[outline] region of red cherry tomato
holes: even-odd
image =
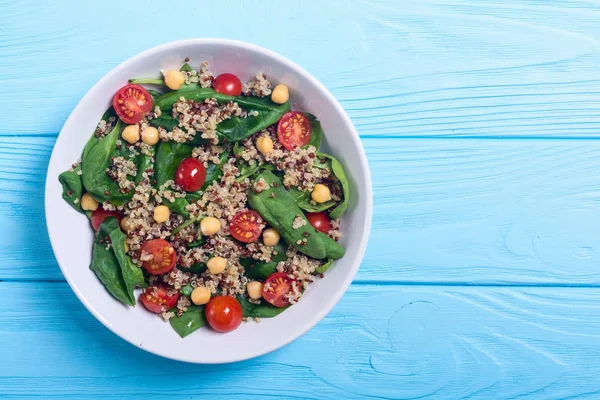
[[[309,143],[312,129],[308,117],[303,113],[295,111],[291,111],[283,115],[278,124],[277,132],[279,141],[286,149],[291,150],[305,145]]]
[[[249,243],[253,242],[259,238],[264,227],[263,218],[255,211],[250,210],[238,212],[230,222],[229,230],[231,235],[240,242]]]
[[[317,213],[306,213],[306,217],[310,224],[317,230],[322,232],[326,234],[332,229],[331,222],[330,220],[324,212],[319,212]]]
[[[219,75],[214,79],[213,84],[214,89],[216,92],[231,96],[239,96],[242,91],[242,83],[238,77],[230,73],[224,73]]]
[[[179,292],[164,285],[153,285],[144,290],[140,295],[140,299],[144,306],[150,311],[158,314],[169,310],[175,306],[180,296]]]
[[[149,273],[154,275],[163,274],[170,271],[175,267],[176,261],[176,253],[172,245],[164,239],[154,239],[147,241],[141,246],[140,253],[147,253],[153,256],[152,260],[143,261],[143,266]]]
[[[151,96],[147,90],[141,86],[134,84],[129,84],[124,86],[114,95],[112,104],[117,114],[121,120],[127,124],[136,124],[145,116],[149,114],[153,107],[153,101]]]
[[[268,302],[277,307],[284,307],[289,305],[290,303],[286,296],[292,289],[292,283],[296,281],[286,273],[282,272],[277,272],[266,278],[263,287],[263,298]]]
[[[238,328],[242,320],[242,309],[237,299],[230,296],[214,296],[208,303],[205,308],[205,315],[207,321],[213,329],[219,332],[229,332]]]
[[[205,182],[206,176],[206,169],[203,163],[197,159],[192,157],[189,157],[182,160],[177,169],[175,175],[175,183],[187,192],[195,192],[199,190]]]
[[[96,210],[92,212],[91,219],[92,227],[97,231],[102,223],[107,217],[112,216],[117,217],[119,224],[122,218],[122,216],[118,212],[114,211],[108,211],[104,210],[100,204]]]

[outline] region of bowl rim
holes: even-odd
[[[127,59],[112,69],[93,85],[79,101],[69,115],[57,137],[57,141],[65,128],[75,116],[83,109],[82,104],[91,94],[97,86],[110,79],[119,72],[153,54],[181,46],[188,46],[217,45],[240,47],[252,52],[261,53],[266,56],[277,60],[315,85],[328,102],[332,104],[350,129],[351,133],[348,138],[359,150],[360,156],[359,160],[366,184],[361,201],[365,203],[366,217],[362,227],[356,226],[352,229],[362,229],[364,233],[358,246],[357,257],[352,262],[351,269],[339,283],[339,288],[318,311],[314,313],[308,318],[302,328],[287,336],[284,341],[264,346],[258,351],[250,351],[242,357],[225,356],[219,361],[210,360],[205,361],[185,356],[175,356],[165,350],[145,347],[140,347],[146,351],[170,359],[199,364],[220,364],[248,360],[274,351],[292,342],[310,330],[329,313],[347,291],[363,259],[371,229],[373,206],[372,182],[366,154],[354,125],[342,106],[322,83],[301,66],[276,52],[254,44],[238,40],[219,38],[191,38],[165,43],[145,50]],[[55,156],[56,148],[56,142],[49,161],[45,187],[45,216],[47,229],[52,249],[57,262],[68,284],[79,300],[93,316],[112,332],[135,347],[140,348],[132,339],[110,324],[88,301],[74,282],[60,260],[58,254],[57,235],[53,234],[48,217],[50,202],[55,200],[49,198],[49,187],[57,182],[57,176],[50,176],[49,170]]]

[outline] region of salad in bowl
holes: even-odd
[[[139,304],[169,323],[182,338],[207,325],[216,332],[232,332],[244,321],[275,317],[302,300],[302,294],[346,253],[339,241],[344,227],[339,224],[352,195],[344,167],[335,157],[320,150],[325,133],[315,115],[290,107],[290,91],[284,80],[273,84],[261,71],[252,71],[254,78],[245,83],[226,70],[214,76],[207,62],[195,64],[187,58],[181,68],[161,71],[160,77],[135,77],[117,91],[93,133],[83,148],[80,159],[59,175],[63,198],[72,208],[88,217],[94,232],[90,268],[107,290],[106,301],[117,301],[132,307]]]

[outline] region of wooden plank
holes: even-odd
[[[77,102],[94,83],[120,62],[150,47],[177,39],[193,37],[225,37],[249,41],[275,50],[304,66],[327,85],[348,111],[362,136],[542,136],[597,137],[599,133],[600,55],[600,10],[593,2],[565,1],[545,2],[484,1],[383,1],[265,2],[257,0],[231,3],[227,7],[228,18],[205,18],[223,12],[223,1],[188,7],[183,14],[178,7],[159,7],[162,21],[178,21],[165,29],[147,29],[148,21],[156,20],[156,9],[143,2],[109,0],[89,5],[73,1],[37,4],[33,7],[17,6],[9,0],[0,0],[3,11],[2,46],[0,50],[0,97],[5,99],[0,108],[0,135],[31,134],[56,134]],[[30,118],[32,104],[36,109],[35,118]]]
[[[159,358],[128,344],[102,326],[81,305],[65,283],[0,283],[0,351],[4,362],[0,364],[0,396],[59,398],[133,398],[156,399],[171,395],[193,399],[207,397],[230,399],[245,394],[253,397],[306,398],[462,398],[486,399],[525,396],[529,398],[561,398],[598,395],[600,388],[598,359],[600,350],[597,344],[600,337],[600,292],[595,289],[413,287],[354,285],[328,317],[302,338],[273,353],[247,362],[216,366],[191,365]]]
[[[600,213],[597,208],[600,203],[600,142],[581,140],[493,140],[363,139],[373,176],[375,202],[373,228],[368,249],[356,279],[361,282],[380,281],[420,283],[489,284],[524,284],[598,285],[600,281]],[[43,205],[44,173],[54,139],[45,137],[2,137],[0,141],[0,234],[0,279],[55,280],[63,278],[51,252],[46,232]]]

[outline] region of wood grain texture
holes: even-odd
[[[373,174],[375,207],[372,234],[366,255],[356,279],[362,282],[386,281],[412,283],[494,284],[600,285],[600,217],[599,142],[575,140],[491,140],[363,139]],[[0,137],[0,212],[3,222],[0,226],[0,279],[63,280],[62,275],[55,262],[46,233],[43,203],[44,174],[54,139],[50,137]]]
[[[526,398],[599,398],[600,286],[600,157],[600,4],[596,1],[328,0],[186,2],[185,6],[157,1],[47,2],[0,0],[0,323],[0,398],[112,399],[215,398],[339,399],[456,398],[483,399]],[[223,37],[249,41],[276,51],[305,67],[330,89],[348,112],[363,139],[372,171],[375,200],[373,228],[367,253],[353,285],[329,316],[302,338],[273,353],[251,361],[220,366],[196,366],[158,358],[124,342],[101,325],[82,306],[66,284],[51,251],[45,227],[43,197],[45,173],[55,138],[75,104],[104,74],[129,57],[158,44],[191,37]]]
[[[93,84],[111,69],[127,58],[153,46],[174,40],[193,37],[224,37],[249,41],[277,51],[304,66],[325,84],[344,105],[363,137],[396,136],[476,136],[495,137],[516,136],[597,137],[600,130],[598,96],[600,92],[600,24],[600,10],[594,2],[572,1],[541,2],[437,0],[411,1],[386,0],[372,1],[228,1],[187,3],[186,11],[154,1],[150,7],[146,2],[110,0],[88,4],[75,1],[14,3],[8,0],[0,0],[3,11],[0,56],[0,135],[56,134],[76,103]],[[16,118],[32,104],[36,105],[36,118]],[[148,24],[170,21],[168,29],[148,29]],[[227,9],[227,17],[206,19],[206,15],[220,15]]]
[[[241,393],[251,398],[317,399],[334,398],[465,398],[480,399],[525,397],[530,398],[559,398],[599,395],[598,366],[600,331],[600,293],[594,289],[443,288],[354,285],[334,310],[314,329],[300,339],[278,351],[251,361],[219,366],[199,366],[166,360],[144,352],[120,339],[105,328],[86,311],[65,283],[0,283],[0,290],[11,302],[0,302],[0,353],[4,362],[0,363],[0,394],[10,397],[77,398],[130,398],[161,399],[168,395],[190,399],[212,397],[222,399],[241,398]]]

